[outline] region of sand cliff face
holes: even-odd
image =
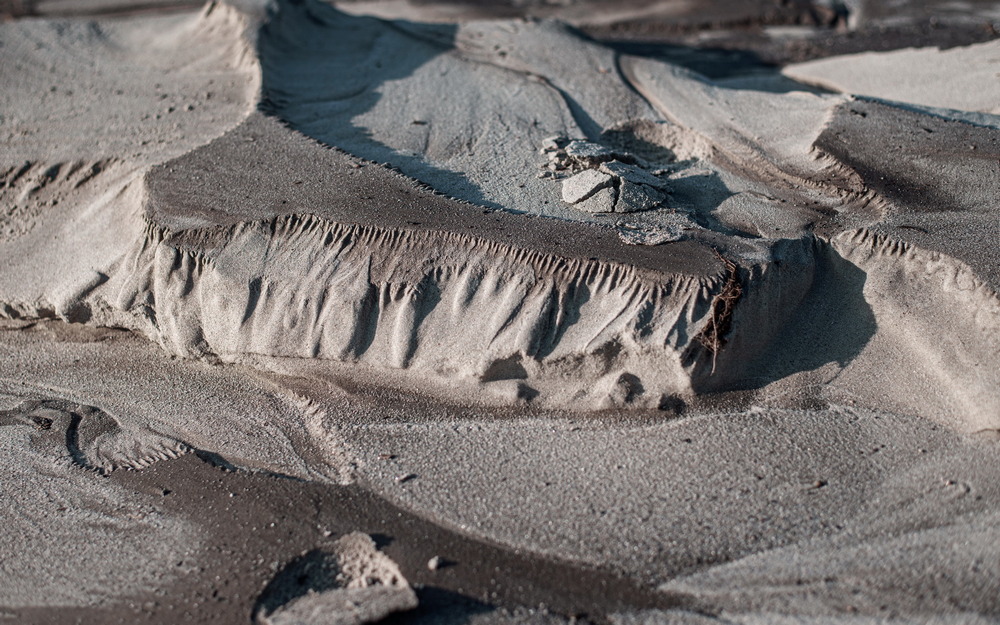
[[[331,223],[310,215],[290,215],[213,232],[189,231],[175,235],[153,230],[125,263],[131,270],[111,307],[143,317],[148,310],[148,333],[175,354],[237,362],[247,354],[360,362],[382,368],[413,369],[444,377],[477,378],[482,381],[524,380],[519,393],[533,394],[531,385],[568,377],[566,392],[580,393],[606,374],[638,378],[632,371],[641,371],[654,392],[684,393],[688,390],[680,359],[702,327],[716,283],[691,277],[663,275],[660,281],[622,265],[556,257],[531,250],[513,249],[448,233],[411,232]],[[246,249],[262,246],[268,251],[252,263],[245,263]]]
[[[925,371],[947,371],[949,378],[933,385],[935,416],[962,430],[995,427],[991,361],[995,358],[996,294],[959,261],[859,229],[827,240],[814,237],[773,241],[765,262],[739,264],[704,254],[700,265],[682,265],[655,256],[630,259],[627,245],[615,261],[581,256],[586,249],[517,244],[503,232],[512,216],[477,213],[472,207],[430,194],[394,174],[378,174],[382,194],[393,185],[411,194],[410,203],[437,202],[443,212],[423,223],[410,220],[406,211],[387,214],[379,198],[353,211],[354,222],[341,220],[345,207],[325,207],[322,195],[277,195],[293,200],[242,218],[239,206],[188,196],[186,206],[173,203],[187,177],[228,146],[199,149],[126,184],[92,210],[120,226],[130,223],[132,240],[117,239],[115,257],[93,273],[63,276],[43,288],[63,296],[5,301],[8,316],[54,318],[137,329],[177,356],[233,363],[264,357],[326,360],[427,377],[428,391],[458,383],[487,403],[521,401],[580,410],[629,405],[675,409],[702,393],[761,388],[779,379],[832,364],[838,369],[879,366],[877,353],[853,363],[876,336]],[[267,153],[281,126],[257,116],[220,141],[239,144],[253,136],[257,156]],[[348,156],[303,141],[299,147],[321,163],[357,172]],[[902,409],[929,414],[926,394],[886,390]],[[532,225],[541,241],[574,236],[562,223],[543,220]],[[449,213],[465,215],[469,222],[449,221]],[[946,317],[949,325],[931,332]]]

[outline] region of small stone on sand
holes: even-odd
[[[542,150],[546,152],[556,150],[560,148],[561,144],[565,144],[566,141],[565,138],[558,136],[550,136],[542,140]]]

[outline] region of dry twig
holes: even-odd
[[[696,340],[712,354],[712,374],[716,369],[717,354],[724,343],[723,338],[730,328],[735,307],[742,294],[742,289],[738,276],[738,268],[736,263],[724,257],[719,251],[714,251],[726,269],[726,279],[722,288],[712,301],[709,319],[704,329],[696,336]]]

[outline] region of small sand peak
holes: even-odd
[[[416,608],[418,604],[416,595],[395,562],[379,550],[371,536],[360,532],[353,532],[336,540],[330,550],[320,549],[309,552],[289,564],[279,573],[260,597],[256,622],[262,625],[357,625],[376,622],[391,614]]]

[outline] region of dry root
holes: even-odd
[[[726,280],[722,288],[712,301],[709,319],[705,328],[694,338],[712,354],[712,373],[715,374],[717,354],[725,342],[724,337],[730,330],[733,315],[736,305],[742,294],[742,289],[739,281],[737,265],[716,250],[716,254],[726,269]]]

